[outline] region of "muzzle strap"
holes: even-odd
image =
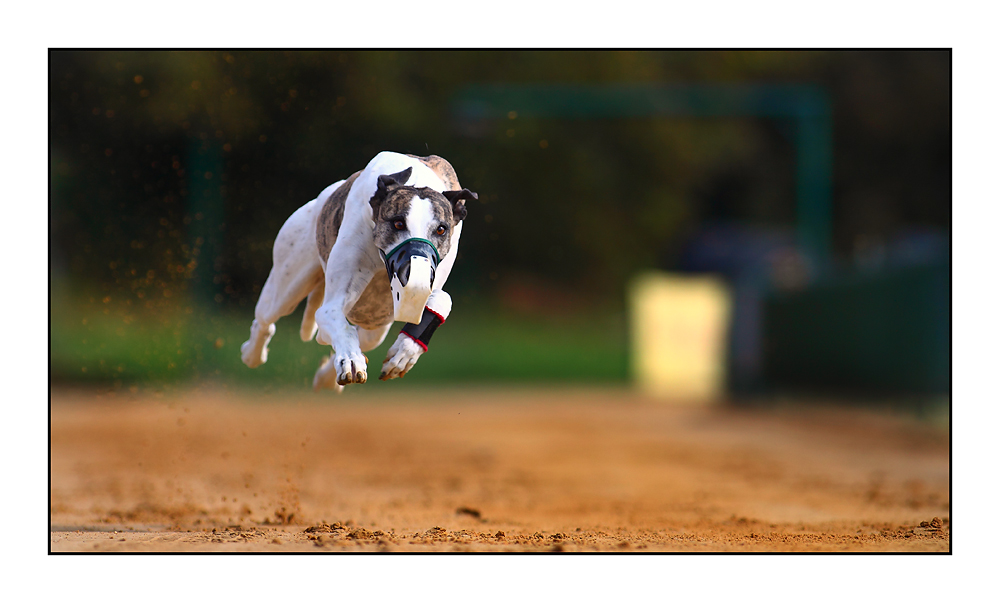
[[[430,240],[414,237],[405,240],[392,249],[387,253],[383,253],[383,259],[390,258],[405,245],[411,243],[420,242],[425,243],[430,247],[434,254],[436,262],[440,263],[440,256],[436,247]]]

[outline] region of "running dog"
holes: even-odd
[[[300,330],[300,339],[332,346],[333,351],[316,372],[312,388],[342,390],[344,385],[367,382],[368,368],[365,353],[382,343],[395,319],[407,323],[391,346],[381,368],[380,380],[403,377],[424,353],[435,329],[447,319],[453,302],[443,287],[455,263],[467,201],[477,199],[477,194],[460,187],[455,171],[447,161],[437,156],[420,157],[382,151],[364,169],[324,189],[320,195],[294,212],[280,229],[273,247],[273,266],[258,299],[249,340],[241,345],[242,361],[252,369],[267,361],[268,345],[278,319],[291,314],[303,298],[308,298]]]

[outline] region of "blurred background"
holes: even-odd
[[[458,262],[447,285],[456,307],[428,353],[404,380],[352,388],[397,392],[430,384],[634,384],[664,397],[742,401],[830,395],[846,401],[891,400],[918,409],[947,403],[950,381],[951,54],[942,51],[49,51],[51,382],[128,388],[209,382],[262,389],[308,388],[326,349],[297,339],[302,307],[278,323],[267,364],[252,371],[239,362],[258,294],[271,266],[272,241],[285,218],[327,186],[362,168],[381,150],[446,157],[479,200],[470,205]],[[399,327],[369,359],[379,363]]]

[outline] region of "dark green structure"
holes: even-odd
[[[865,391],[873,393],[946,394],[950,388],[950,270],[947,263],[898,269],[869,276],[859,275],[824,282],[801,291],[771,294],[764,304],[764,382],[790,388],[841,392]]]
[[[763,117],[787,119],[794,123],[796,163],[796,228],[800,243],[820,266],[828,266],[831,254],[832,148],[832,119],[828,94],[821,87],[796,84],[779,85],[769,84],[642,84],[586,85],[526,85],[494,84],[467,88],[456,98],[456,112],[460,120],[505,119],[511,110],[524,118],[584,119],[656,117]]]

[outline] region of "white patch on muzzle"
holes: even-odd
[[[431,260],[423,256],[410,256],[410,272],[408,281],[405,287],[400,283],[398,276],[394,274],[390,283],[393,298],[394,310],[394,320],[417,324],[421,321],[423,310],[431,293]]]

